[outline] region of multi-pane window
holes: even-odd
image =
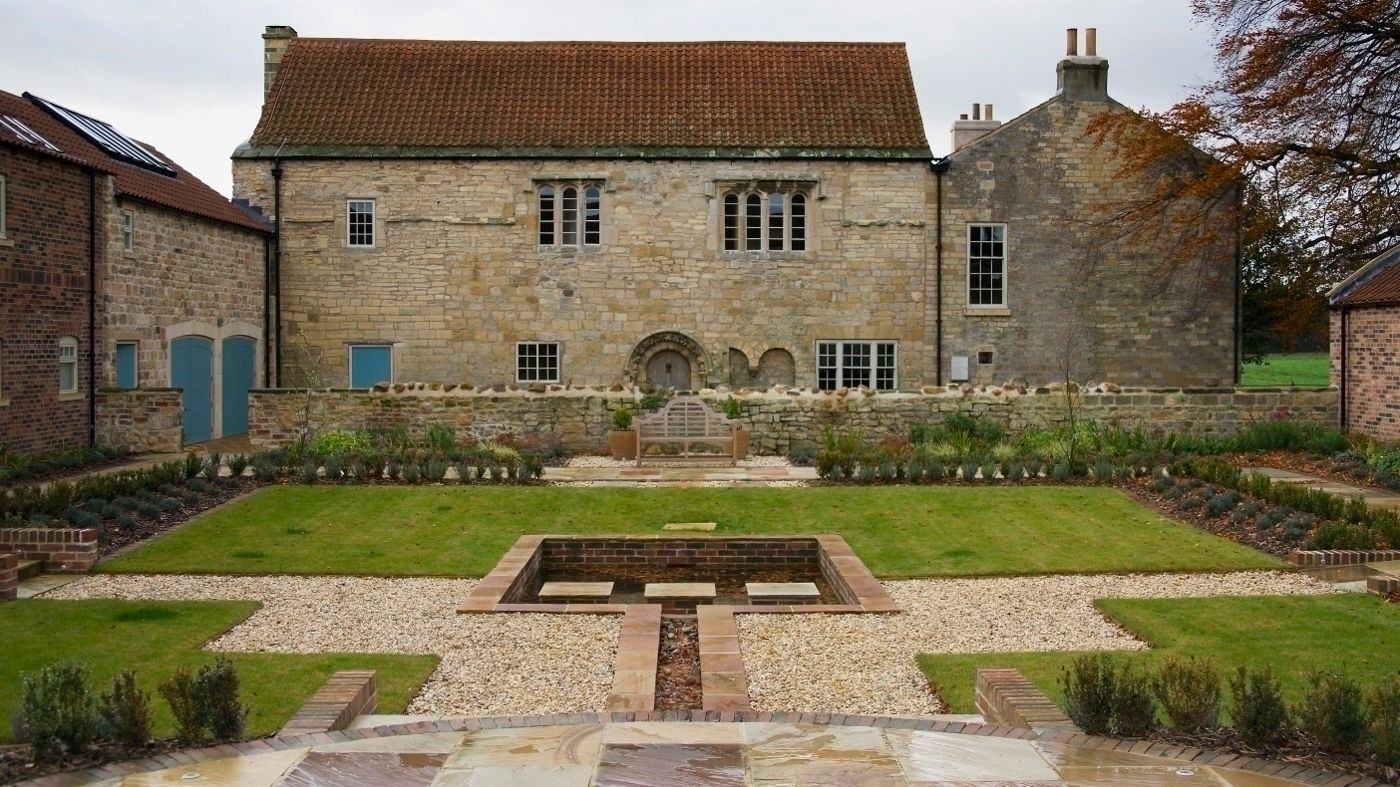
[[[59,356],[59,389],[61,393],[72,393],[78,391],[78,369],[77,338],[69,336],[61,337],[58,344]]]
[[[122,212],[121,235],[122,242],[124,250],[129,250],[133,249],[134,241],[134,218],[131,212]]]
[[[596,247],[601,245],[602,205],[602,186],[592,183],[554,183],[537,186],[538,210],[538,246],[548,248],[563,248]]]
[[[1006,226],[1001,224],[971,224],[968,229],[968,305],[974,307],[1005,306]]]
[[[347,201],[347,245],[354,247],[375,247],[375,202],[371,199],[352,199]]]
[[[878,390],[894,390],[897,385],[897,343],[881,341],[818,341],[817,350],[818,387],[822,390],[834,390],[841,387],[853,387],[864,386]]]
[[[554,383],[560,380],[560,344],[551,342],[523,342],[516,345],[517,382],[526,383],[543,382]]]
[[[806,252],[807,238],[807,195],[803,191],[772,190],[768,191],[727,192],[722,199],[723,210],[722,237],[724,251]]]

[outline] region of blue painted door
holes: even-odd
[[[116,343],[116,384],[119,389],[133,389],[137,387],[137,354],[138,344],[130,342]]]
[[[386,345],[378,346],[353,346],[350,350],[350,388],[368,388],[379,382],[388,382],[392,381],[391,362],[391,347]]]
[[[212,359],[212,341],[202,337],[182,337],[171,342],[171,386],[182,390],[182,407],[183,433],[185,444],[210,440],[212,427],[212,382],[213,378]]]
[[[221,405],[222,437],[246,433],[248,429],[248,391],[254,386],[255,356],[255,341],[247,337],[232,337],[222,340],[222,374]]]

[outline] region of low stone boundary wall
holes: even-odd
[[[1053,701],[1018,670],[1007,668],[993,669],[977,669],[976,674],[976,707],[989,723],[1043,731],[1049,730],[1061,732],[1078,733],[1079,729]]]
[[[19,555],[14,553],[0,553],[0,601],[6,601],[16,599],[18,590],[18,567]]]
[[[55,528],[0,528],[0,552],[15,552],[26,558],[41,560],[44,573],[83,573],[89,571],[97,561],[99,554],[98,533],[97,529]]]
[[[604,451],[612,410],[637,404],[643,394],[634,388],[535,386],[528,388],[501,385],[479,387],[413,383],[378,387],[374,390],[256,390],[250,393],[250,440],[259,448],[290,445],[308,430],[403,427],[420,438],[430,423],[446,424],[464,436],[488,439],[504,432],[519,435],[540,432],[555,434],[568,451]],[[953,411],[994,419],[1013,432],[1029,426],[1056,425],[1068,419],[1064,389],[1003,387],[926,389],[920,392],[878,393],[862,389],[821,392],[780,386],[763,392],[704,390],[699,395],[712,404],[733,395],[741,402],[740,420],[752,433],[752,449],[757,453],[784,453],[796,442],[819,443],[826,428],[862,430],[868,437],[906,436],[914,424],[936,422]],[[1165,432],[1229,433],[1255,421],[1286,416],[1335,425],[1338,415],[1338,395],[1333,388],[1264,389],[1260,388],[1187,389],[1122,388],[1105,384],[1077,394],[1076,417],[1079,421]]]
[[[359,715],[373,712],[377,705],[377,673],[373,671],[342,670],[333,674],[298,711],[277,734],[283,736],[328,732],[343,730]]]
[[[98,444],[108,446],[125,446],[137,453],[168,453],[181,451],[183,440],[182,425],[181,392],[177,389],[161,388],[157,389],[101,389],[97,392],[96,407],[96,437]]]
[[[1289,553],[1286,558],[1289,563],[1300,568],[1309,568],[1346,565],[1357,565],[1370,562],[1395,561],[1400,559],[1400,550],[1301,550]]]

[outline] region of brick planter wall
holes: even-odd
[[[17,596],[18,580],[18,555],[14,553],[0,553],[0,601],[14,600]]]
[[[98,533],[97,529],[55,528],[0,528],[0,552],[15,552],[27,558],[41,560],[44,573],[84,573],[92,568],[99,556]]]
[[[99,389],[97,401],[97,443],[108,446],[124,446],[137,453],[167,453],[180,451],[182,447],[182,423],[181,394],[178,389],[159,388],[155,389]]]
[[[487,439],[501,433],[549,432],[558,436],[567,450],[578,452],[605,450],[611,411],[640,398],[637,392],[538,386],[532,391],[503,386],[478,388],[401,383],[383,391],[324,390],[310,394],[310,425],[316,429],[405,428],[420,437],[433,422],[450,425],[461,434]],[[827,427],[863,430],[868,437],[907,436],[910,425],[939,421],[946,413],[959,412],[992,418],[1012,430],[1060,423],[1066,419],[1064,393],[1043,389],[1018,390],[992,387],[967,390],[928,389],[919,393],[814,392],[780,388],[738,396],[744,409],[740,419],[752,432],[754,453],[784,453],[796,442],[818,443]],[[1142,428],[1157,432],[1230,433],[1253,421],[1286,416],[1335,425],[1338,399],[1335,389],[1125,389],[1085,392],[1076,416],[1084,422]],[[295,442],[303,430],[308,399],[305,390],[255,390],[250,396],[250,437],[256,447],[284,446]],[[707,391],[701,397],[715,403],[729,394]]]
[[[1016,669],[1002,668],[998,669],[977,669],[976,674],[976,708],[990,723],[1033,730],[1078,733],[1079,729],[1049,697]]]

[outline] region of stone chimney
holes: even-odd
[[[970,114],[961,114],[957,120],[951,125],[951,140],[953,153],[1001,126],[1001,121],[993,120],[993,105],[989,103],[984,105],[974,103]]]
[[[292,39],[297,36],[296,30],[290,26],[274,25],[269,25],[262,36],[264,43],[264,103],[270,93],[279,67],[287,47]]]
[[[1057,93],[1069,101],[1108,101],[1107,81],[1109,62],[1097,55],[1096,27],[1085,29],[1085,55],[1078,54],[1078,28],[1069,28],[1066,32],[1066,57],[1057,65]]]

